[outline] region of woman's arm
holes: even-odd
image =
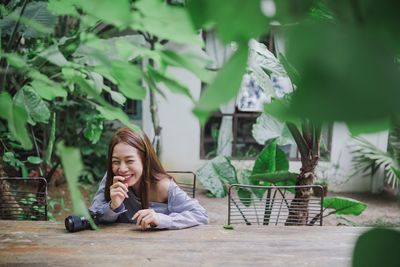
[[[120,214],[126,211],[123,203],[122,202],[121,206],[114,210],[110,208],[110,202],[107,202],[104,195],[106,179],[106,175],[105,174],[100,183],[99,188],[94,197],[90,208],[89,209],[91,212],[96,213],[98,217],[100,222],[106,223],[110,223],[115,222]]]
[[[171,181],[171,183],[168,194],[168,209],[170,213],[168,214],[157,213],[159,217],[159,223],[156,229],[180,229],[208,223],[208,216],[206,210],[201,206],[197,200],[191,198],[177,185]]]

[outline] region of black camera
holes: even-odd
[[[89,229],[93,230],[93,229],[90,224],[88,219],[86,217],[82,216],[71,215],[65,218],[65,227],[68,232],[76,232]],[[96,213],[89,212],[91,217],[96,225],[100,224],[98,223],[98,217]]]

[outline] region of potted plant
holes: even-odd
[[[319,197],[324,196],[324,198],[327,194],[328,188],[328,180],[325,178],[319,178],[321,179],[317,179],[314,183],[314,185],[318,185],[322,186],[322,190],[320,187],[313,187],[313,192],[314,196]]]

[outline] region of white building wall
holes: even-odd
[[[196,171],[201,165],[200,156],[200,127],[198,122],[192,111],[194,104],[188,97],[178,94],[172,93],[161,84],[160,88],[165,93],[166,99],[157,94],[157,99],[160,122],[162,129],[162,137],[161,141],[162,145],[161,160],[166,170],[189,170]],[[171,67],[168,71],[172,74],[184,85],[189,87],[194,99],[199,99],[201,88],[201,81],[194,76],[191,72],[181,69]],[[149,106],[149,97],[147,96],[143,103],[143,129],[151,138],[154,134]]]
[[[177,94],[172,93],[167,89],[161,87],[166,96],[166,99],[157,94],[160,122],[162,129],[162,150],[161,159],[166,170],[190,170],[194,171],[201,167],[205,160],[200,160],[200,127],[198,121],[191,111],[194,105],[187,97]],[[372,181],[371,177],[365,177],[359,174],[349,178],[349,175],[353,172],[351,160],[350,145],[351,138],[348,130],[345,124],[338,123],[334,125],[332,141],[331,158],[330,162],[323,162],[321,161],[317,169],[317,175],[328,177],[329,185],[329,190],[340,192],[370,192],[368,191],[378,192],[383,186],[382,175],[377,175]],[[185,70],[170,67],[169,72],[174,75],[183,84],[187,85],[190,89],[194,98],[198,100],[201,90],[201,82],[191,73]],[[149,99],[147,95],[143,103],[143,130],[152,138],[153,132],[149,107]],[[387,131],[375,134],[363,135],[363,137],[380,148],[386,151],[388,136]],[[295,172],[299,172],[301,165],[300,161],[292,161],[290,164],[290,171]],[[252,166],[253,162],[251,161],[232,162],[240,168]]]

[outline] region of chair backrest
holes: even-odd
[[[167,173],[173,177],[180,188],[186,192],[190,197],[195,198],[196,181],[196,177],[197,178],[195,173],[191,171],[167,171]]]
[[[323,221],[322,218],[323,209],[322,205],[323,201],[323,196],[317,197],[311,195],[311,191],[313,187],[317,187],[323,190],[322,186],[317,185],[305,186],[264,186],[242,185],[236,184],[230,186],[229,190],[228,205],[228,224],[266,225],[275,225],[279,226],[286,225],[318,225],[322,226]],[[301,198],[296,198],[294,193],[296,189],[301,190],[310,196],[308,201]]]
[[[47,220],[47,181],[43,178],[31,178],[33,177],[25,178],[15,177],[11,178],[7,177],[0,177],[0,219],[17,220]]]

